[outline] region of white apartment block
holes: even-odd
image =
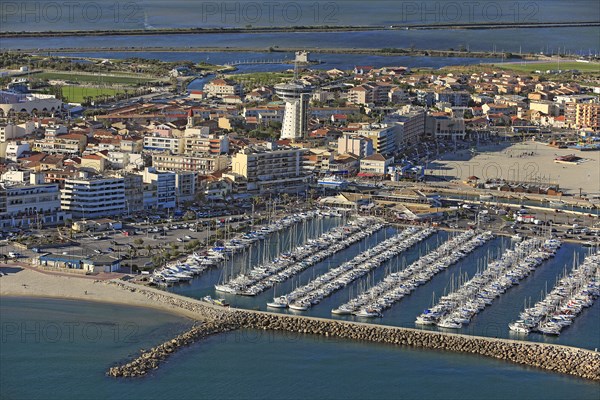
[[[153,209],[159,210],[168,209],[172,209],[176,207],[176,174],[172,172],[162,172],[158,171],[154,168],[146,168],[142,174],[144,186],[144,209],[148,210]]]
[[[26,142],[16,141],[6,143],[6,148],[3,157],[10,161],[17,162],[18,158],[25,152],[30,151],[30,144]]]
[[[338,154],[352,154],[362,158],[369,156],[374,153],[372,140],[366,137],[349,133],[344,133],[338,140]]]
[[[228,156],[186,155],[175,155],[167,153],[156,153],[152,155],[152,166],[159,171],[189,171],[196,172],[201,175],[208,175],[217,171],[227,168],[230,160]]]
[[[209,96],[218,97],[222,97],[232,95],[243,96],[243,89],[242,85],[230,80],[218,78],[210,82],[204,86],[204,90]]]
[[[406,106],[395,112],[386,116],[385,122],[395,126],[395,134],[396,146],[399,149],[405,146],[416,144],[425,132],[425,122],[426,114],[424,109],[420,107]]]
[[[144,150],[149,151],[168,151],[174,154],[182,154],[184,151],[184,138],[164,137],[157,134],[152,135],[146,136],[144,138]]]
[[[291,192],[295,193],[305,191],[307,186],[308,177],[303,170],[303,156],[304,150],[296,148],[287,148],[271,149],[264,147],[247,147],[235,155],[232,160],[232,175],[240,177],[247,182],[247,190],[261,193],[274,192]]]
[[[62,192],[61,203],[62,209],[69,212],[73,217],[78,218],[90,219],[103,217],[120,215],[127,210],[124,182],[124,178],[92,178],[88,179],[69,179],[65,180],[65,186]]]
[[[0,124],[0,142],[3,142],[24,137],[31,134],[35,130],[35,126],[34,122],[28,122],[21,124],[17,125],[10,123],[4,124]]]
[[[40,226],[61,224],[66,220],[67,214],[61,211],[61,207],[60,192],[58,184],[33,184],[25,183],[5,182],[0,184],[0,228],[7,228],[21,226],[31,226],[35,225]]]
[[[388,155],[392,154],[397,150],[396,137],[396,126],[385,124],[365,124],[361,129],[357,131],[357,134],[371,139],[373,145],[373,149],[376,153],[380,153],[384,155]]]

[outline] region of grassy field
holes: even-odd
[[[246,87],[256,87],[264,85],[272,85],[290,80],[294,76],[293,73],[281,72],[259,72],[255,73],[241,74],[237,74],[229,75],[228,77],[242,84]]]
[[[600,73],[600,63],[590,63],[568,62],[560,62],[560,68],[558,62],[545,62],[541,63],[512,63],[494,64],[495,67],[507,70],[511,70],[517,72],[532,73],[537,70],[544,72],[548,70],[577,70],[583,73]]]
[[[151,79],[134,76],[125,76],[121,75],[117,76],[103,75],[83,74],[64,72],[43,72],[32,75],[34,77],[39,79],[58,80],[62,80],[83,83],[94,83],[111,85],[116,84],[133,85],[152,81]]]
[[[97,97],[105,95],[113,96],[118,93],[123,93],[123,90],[119,89],[107,88],[95,88],[76,86],[62,86],[62,92],[63,96],[66,102],[75,103],[81,103],[85,101],[87,97],[97,98]]]

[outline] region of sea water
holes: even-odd
[[[599,399],[600,385],[589,381],[551,373],[483,357],[302,335],[244,330],[210,337],[176,353],[156,371],[143,378],[127,380],[107,377],[105,373],[108,368],[137,354],[139,350],[160,343],[191,324],[188,320],[151,309],[68,300],[13,298],[2,298],[0,302],[1,341],[0,364],[0,397],[4,399],[62,399],[69,398],[102,399],[318,399],[521,399]],[[123,330],[123,335],[114,337],[115,326]],[[64,326],[74,326],[72,339]],[[15,331],[14,327],[26,326],[28,331]],[[54,326],[62,327],[58,338]]]

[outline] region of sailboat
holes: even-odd
[[[267,302],[267,307],[283,309],[281,308],[287,308],[288,306],[288,301],[286,296],[282,296],[278,297],[276,295],[276,287],[275,285],[274,292],[274,297],[272,302]]]

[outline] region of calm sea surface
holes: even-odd
[[[556,52],[560,49],[561,53],[569,52],[587,55],[588,53],[597,54],[600,48],[597,27],[576,27],[572,28],[543,28],[488,30],[399,30],[348,32],[292,32],[252,34],[248,33],[214,34],[159,35],[134,36],[70,37],[2,38],[0,49],[33,49],[90,48],[108,49],[112,48],[175,47],[213,47],[217,50],[226,47],[236,47],[267,50],[271,47],[314,48],[312,47],[343,49],[362,48],[410,48],[437,49],[442,50],[463,48],[475,51],[538,52]]]
[[[4,399],[65,399],[69,398],[102,399],[316,399],[532,399],[599,399],[600,385],[581,380],[475,356],[436,352],[307,336],[292,336],[254,331],[242,331],[211,337],[177,353],[157,371],[145,378],[126,381],[105,377],[104,372],[113,364],[165,339],[189,325],[187,320],[156,311],[137,308],[66,300],[3,298],[0,303],[1,334],[0,371],[0,397]]]
[[[457,2],[437,0],[404,1],[388,0],[309,0],[281,1],[223,0],[215,1],[173,0],[166,2],[159,0],[140,0],[122,1],[104,0],[73,2],[40,2],[36,0],[21,0],[17,2],[3,2],[3,30],[10,31],[36,30],[143,29],[203,27],[288,26],[326,25],[379,26],[436,23],[463,23],[508,22],[512,23],[594,21],[600,17],[600,7],[595,0],[578,0],[574,2],[559,0],[513,1],[486,0]]]

